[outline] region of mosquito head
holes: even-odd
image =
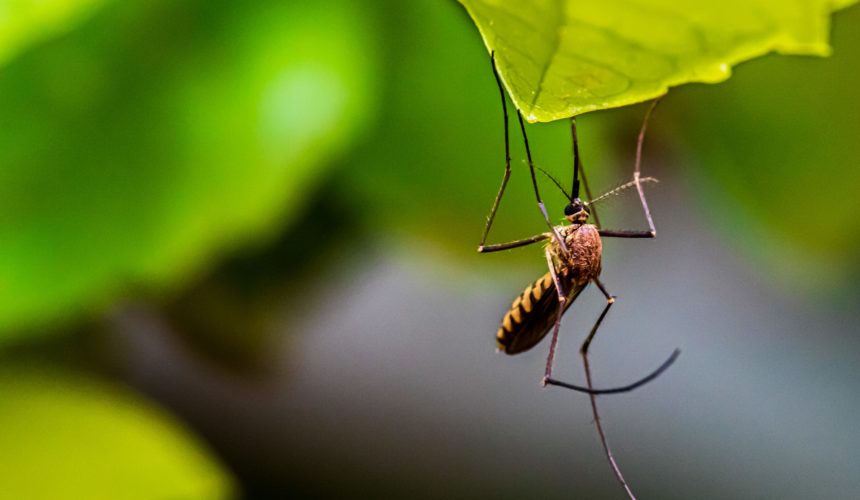
[[[565,218],[571,223],[582,224],[586,222],[589,216],[589,213],[584,203],[578,198],[574,198],[564,209]]]

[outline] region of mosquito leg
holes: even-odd
[[[546,222],[564,254],[568,254],[569,251],[564,240],[560,235],[555,227],[552,223],[549,217],[544,204],[540,196],[536,178],[535,169],[532,157],[523,119],[521,113],[517,113],[521,131],[523,136],[530,172],[532,182],[538,206]]]
[[[598,393],[625,392],[619,387],[608,389],[590,389],[585,387],[569,384],[552,379],[552,371],[554,364],[554,359],[558,341],[558,336],[560,328],[561,318],[564,313],[578,297],[580,293],[584,290],[585,286],[579,286],[568,298],[557,275],[551,255],[547,250],[547,262],[556,288],[559,304],[547,359],[544,378],[542,380],[542,385],[559,385],[576,391],[588,393]],[[642,385],[649,380],[644,381],[640,380],[634,384]],[[652,374],[651,377],[655,379],[657,375]]]
[[[571,116],[571,131],[573,148],[574,168],[579,170],[586,195],[589,200],[593,199],[581,159],[579,151],[577,130],[575,118]],[[601,226],[599,217],[595,207],[589,207],[589,210],[595,221],[598,228]]]
[[[615,394],[632,391],[654,380],[673,364],[680,354],[680,349],[675,349],[667,359],[654,371],[642,378],[628,385],[609,388],[594,389],[590,381],[590,372],[587,355],[591,343],[600,325],[615,301],[615,297],[609,294],[603,284],[595,278],[594,282],[605,296],[607,303],[581,347],[581,352],[586,368],[588,383],[586,387],[564,382],[551,378],[551,364],[548,359],[548,367],[544,381],[544,385],[553,385],[592,395]],[[578,295],[577,293],[567,302],[566,308]],[[554,347],[554,342],[550,347]]]
[[[511,173],[511,165],[508,118],[505,94],[495,65],[494,52],[491,55],[491,64],[497,85],[499,89],[502,105],[504,125],[505,149],[505,169],[501,185],[495,199],[490,212],[479,244],[478,251],[482,253],[493,221],[503,195]]]
[[[595,424],[603,449],[617,479],[621,484],[630,498],[636,499],[632,492],[615,460],[607,441],[598,412],[596,401],[596,395],[592,393],[589,395]],[[588,389],[593,389],[592,379],[588,356],[588,349],[602,321],[615,301],[615,297],[609,294],[601,282],[595,278],[594,281],[606,298],[607,302],[605,307],[592,329],[590,333],[583,343],[580,350],[582,356]]]
[[[607,237],[627,238],[646,239],[652,239],[656,237],[656,231],[652,230],[645,231],[637,230],[609,230],[599,229],[598,232],[600,236]]]
[[[525,246],[544,240],[552,238],[552,233],[543,233],[523,239],[504,243],[485,245],[478,246],[478,253],[487,253],[504,250]]]
[[[632,391],[652,381],[658,377],[676,361],[680,354],[680,349],[675,349],[665,362],[650,374],[633,383],[624,386],[602,389],[595,389],[559,381],[554,379],[546,379],[545,383],[549,385],[553,385],[584,393],[597,395],[610,394],[618,394]]]
[[[565,292],[561,283],[558,277],[553,256],[549,248],[545,249],[545,255],[549,270],[555,286],[558,296],[559,303],[563,306],[566,301],[566,297]]]
[[[594,421],[603,449],[617,479],[625,490],[629,498],[635,500],[635,498],[620,469],[615,460],[606,438],[599,415],[596,403],[596,395],[590,392],[589,396],[591,404]],[[592,380],[587,352],[582,351],[583,362],[586,375],[587,387],[592,388]]]
[[[510,244],[486,245],[486,240],[511,174],[510,159],[510,147],[508,118],[505,94],[496,66],[493,52],[491,56],[491,64],[502,102],[505,140],[505,169],[501,185],[490,211],[478,249],[479,252],[494,251],[486,249],[492,248],[499,250],[516,247],[520,245],[507,246]],[[560,236],[549,218],[547,211],[540,197],[532,158],[523,120],[521,114],[517,113],[525,144],[532,182],[539,208],[552,233],[565,253],[567,253],[567,247],[564,241]]]
[[[583,355],[587,355],[590,344],[603,320],[611,307],[615,302],[616,297],[609,294],[603,284],[596,277],[593,281],[604,295],[607,301],[606,305],[591,330],[589,334],[583,343],[580,350]]]
[[[660,100],[656,98],[652,103],[645,115],[637,140],[637,144],[634,171],[634,179],[636,187],[642,206],[652,237],[656,237],[656,230],[650,210],[647,203],[642,185],[640,181],[641,175],[641,162],[644,139],[650,117]]]
[[[653,111],[659,102],[659,99],[653,101],[646,114],[638,136],[634,168],[633,181],[637,190],[644,214],[649,227],[649,231],[633,230],[599,230],[600,236],[627,238],[652,238],[656,237],[656,230],[650,210],[646,200],[641,182],[641,162],[644,139],[650,117]]]
[[[555,335],[551,346],[547,366],[546,375],[544,379],[544,384],[556,385],[588,393],[593,396],[595,393],[620,392],[624,392],[616,389],[607,389],[595,390],[590,383],[590,372],[588,369],[588,364],[587,355],[589,346],[604,318],[615,301],[615,297],[608,294],[602,283],[598,279],[593,279],[595,283],[607,299],[606,305],[593,326],[589,334],[583,343],[580,350],[585,362],[587,375],[587,379],[589,379],[588,387],[584,388],[556,380],[551,377],[552,359],[554,355],[554,350],[556,342]],[[639,381],[631,385],[637,387],[651,380],[668,367],[661,366],[658,371]],[[559,309],[563,312],[563,308]]]
[[[552,254],[548,248],[545,252],[548,268],[556,288],[559,306],[558,306],[548,355],[546,363],[545,375],[542,381],[542,385],[546,386],[547,382],[551,377],[560,326],[562,316],[566,309],[566,302],[567,300],[565,292],[556,272],[555,265]]]

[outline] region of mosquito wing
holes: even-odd
[[[513,302],[511,307],[505,315],[496,337],[499,348],[507,354],[515,354],[529,350],[543,339],[554,325],[557,315],[559,305],[557,292],[551,274],[547,273],[528,286]],[[586,284],[576,285],[560,276],[563,284],[568,290],[565,310],[569,307],[584,288]]]

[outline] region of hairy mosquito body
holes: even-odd
[[[513,302],[510,309],[505,315],[496,337],[499,348],[508,354],[516,354],[530,349],[542,340],[553,326],[560,306],[559,295],[555,287],[551,271],[547,273],[526,288]],[[545,234],[548,241],[545,250],[550,257],[558,280],[564,291],[564,312],[588,284],[599,276],[601,269],[602,242],[596,225],[589,224],[556,225],[555,230],[564,240],[569,251],[565,253],[550,232]]]

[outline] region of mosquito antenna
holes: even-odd
[[[590,200],[584,203],[589,206],[598,202],[619,194],[625,190],[636,186],[637,181],[633,180],[623,184],[611,190],[604,193],[596,198]],[[638,180],[639,183],[653,182],[655,183],[659,182],[655,177],[645,177]]]
[[[539,170],[555,184],[565,196],[568,200],[572,202],[573,198],[568,194],[557,179],[541,167],[537,166],[536,168]]]

